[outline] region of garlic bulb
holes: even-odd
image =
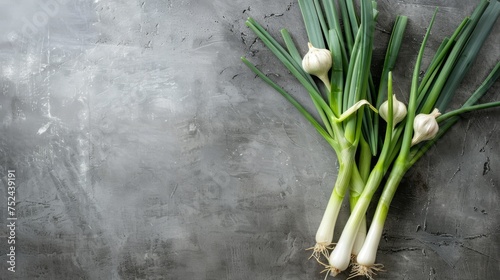
[[[407,109],[404,103],[396,99],[395,93],[393,96],[393,126],[402,121],[405,117],[407,113]],[[382,118],[387,122],[388,120],[388,109],[389,111],[388,105],[388,101],[384,101],[386,102],[383,102],[379,109],[379,113]]]
[[[328,76],[328,72],[332,66],[332,56],[330,51],[326,49],[321,49],[315,48],[309,41],[308,45],[309,51],[304,57],[302,61],[302,66],[305,71],[310,74],[316,76],[324,83],[326,87],[330,90],[330,84]]]
[[[436,120],[437,117],[442,115],[436,107],[430,114],[419,114],[415,117],[414,122],[414,134],[411,145],[414,145],[420,142],[427,140],[433,139],[439,130],[439,126]]]

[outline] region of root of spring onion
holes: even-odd
[[[379,272],[384,271],[384,266],[381,264],[376,264],[370,267],[363,266],[359,264],[354,264],[352,270],[347,279],[352,279],[356,277],[363,276],[371,280],[375,280],[374,279],[373,277]]]

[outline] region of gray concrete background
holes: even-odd
[[[297,111],[243,66],[239,59],[243,54],[310,107],[306,94],[243,24],[252,15],[275,35],[286,26],[304,52],[306,39],[296,1],[163,0],[7,1],[0,3],[0,154],[2,186],[0,190],[0,279],[322,279],[320,266],[307,259],[306,247],[312,246],[315,232],[336,177],[337,163],[333,152]],[[500,274],[499,142],[500,109],[466,115],[405,177],[392,206],[377,259],[387,268],[377,279],[497,279]],[[380,0],[373,67],[380,67],[395,14],[410,16],[406,37],[394,75],[396,94],[406,96],[417,50],[435,6],[441,7],[423,63],[428,62],[443,36],[448,35],[479,1]],[[500,27],[498,23],[453,102],[455,108],[479,84],[500,57]],[[17,179],[16,273],[7,272],[7,211],[6,169],[16,169]],[[498,82],[484,100],[500,100]],[[344,207],[339,221],[346,221],[348,208]]]

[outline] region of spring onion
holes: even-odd
[[[433,24],[439,14],[437,9],[432,18],[418,53],[411,82],[408,106],[397,99],[392,90],[393,80],[392,76],[408,19],[401,15],[397,16],[392,31],[379,81],[374,81],[371,72],[375,22],[379,12],[375,1],[360,1],[358,8],[352,0],[339,0],[337,6],[330,0],[298,0],[307,34],[309,52],[302,57],[287,29],[281,30],[284,47],[254,19],[248,18],[246,24],[283,65],[300,83],[310,97],[317,114],[310,112],[289,93],[267,76],[245,57],[241,59],[254,73],[292,104],[328,143],[336,154],[339,166],[337,178],[316,234],[311,256],[325,267],[326,276],[336,275],[352,266],[350,277],[365,276],[371,279],[384,266],[375,262],[379,243],[391,202],[404,175],[419,158],[459,120],[459,115],[472,111],[500,106],[500,101],[478,104],[478,100],[486,93],[500,75],[500,62],[496,66],[488,77],[460,108],[447,112],[447,107],[500,14],[500,2],[482,0],[470,17],[465,18],[448,38],[444,38],[428,67],[420,79],[422,60]],[[335,228],[342,204],[348,193],[351,213],[336,244],[333,243]],[[366,227],[366,213],[374,195],[381,185],[383,189],[368,231]]]

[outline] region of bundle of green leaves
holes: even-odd
[[[482,0],[470,17],[465,18],[449,38],[445,38],[424,73],[423,77],[419,77],[424,50],[437,13],[437,9],[432,18],[418,53],[412,77],[408,106],[400,102],[393,93],[391,72],[394,68],[402,42],[407,23],[406,16],[396,16],[377,88],[371,74],[371,68],[375,23],[378,14],[376,1],[330,0],[298,0],[309,42],[309,52],[302,57],[286,28],[281,31],[284,47],[253,19],[249,18],[246,23],[301,84],[309,94],[319,117],[315,117],[291,95],[268,77],[246,58],[241,58],[247,66],[291,103],[314,127],[321,136],[331,145],[337,156],[339,167],[337,178],[316,235],[316,243],[312,249],[312,257],[325,266],[324,272],[334,276],[352,266],[351,276],[365,276],[372,278],[383,266],[374,262],[391,201],[404,175],[429,149],[440,138],[459,120],[459,115],[466,112],[499,106],[500,102],[477,104],[500,74],[500,61],[485,80],[460,108],[446,112],[456,91],[489,34],[500,13],[500,1]],[[343,200],[349,190],[351,214],[336,244],[332,243],[334,230]],[[368,207],[377,189],[384,181],[384,186],[368,231],[365,218]]]

